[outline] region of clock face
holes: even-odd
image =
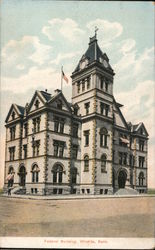
[[[107,69],[108,65],[108,64],[106,60],[104,60],[103,63],[104,67],[106,67]]]

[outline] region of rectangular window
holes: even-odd
[[[83,79],[82,84],[82,91],[85,91],[85,81]]]
[[[107,147],[107,139],[108,135],[106,134],[100,134],[100,146],[103,147]]]
[[[28,124],[26,123],[24,123],[24,137],[27,137],[28,133]]]
[[[100,189],[100,194],[103,194],[103,189]]]
[[[38,156],[39,155],[40,141],[41,140],[36,140],[38,141],[33,141],[32,147],[33,149],[33,157]]]
[[[87,80],[87,89],[90,89],[90,77],[88,77]]]
[[[62,157],[63,157],[64,146],[62,145],[60,145],[59,148],[59,156]]]
[[[145,157],[141,156],[139,156],[139,167],[142,168],[144,167]]]
[[[80,82],[78,82],[77,85],[77,93],[80,93]]]
[[[14,140],[15,138],[15,136],[16,126],[14,126],[10,128],[10,140]]]
[[[86,115],[90,114],[89,113],[90,102],[86,103],[85,104]]]
[[[139,140],[139,149],[140,151],[144,151],[144,140]]]
[[[59,125],[59,121],[57,120],[55,121],[54,122],[54,131],[57,132],[58,132]]]
[[[103,89],[104,84],[104,80],[105,79],[101,78],[101,87],[100,85],[101,89]]]
[[[27,144],[25,144],[24,146],[23,144],[24,157],[25,160],[27,157]]]
[[[64,157],[63,156],[65,144],[65,142],[54,140],[53,147],[54,145],[54,156]]]
[[[39,132],[40,130],[40,125],[41,117],[40,116],[38,117],[33,119],[33,133]]]
[[[62,121],[60,124],[60,133],[63,133],[64,131],[64,123]]]
[[[119,164],[122,165],[123,165],[123,153],[121,152],[119,152]]]
[[[109,116],[108,115],[110,106],[107,104],[101,102],[100,105],[100,111],[101,115]]]
[[[73,145],[72,148],[72,157],[73,159],[77,159],[78,147],[77,145]]]
[[[10,161],[11,161],[15,159],[15,146],[11,147],[9,147],[9,157]]]
[[[89,132],[90,134],[89,130],[85,130],[87,131],[84,131],[85,141],[85,146],[89,146]]]
[[[108,86],[109,82],[107,78],[105,81],[105,91],[108,92]]]
[[[78,137],[78,124],[74,123],[73,124],[73,130],[72,131],[73,137]]]

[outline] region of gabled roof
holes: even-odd
[[[145,132],[146,136],[148,136],[149,135],[143,123],[144,122],[140,122],[140,123],[133,125],[132,126],[132,131],[136,133],[137,132],[138,132],[140,128],[143,128]]]
[[[63,94],[62,91],[57,92],[53,97],[52,95],[51,99],[47,102],[49,104],[53,102],[57,99],[61,97],[62,99],[65,103],[70,112],[72,112],[71,105],[66,99]]]
[[[40,91],[43,96],[46,100],[47,101],[49,101],[51,98],[51,94],[44,91]]]
[[[82,60],[87,59],[88,61],[88,65],[94,62],[95,61],[99,62],[101,65],[100,58],[107,61],[108,63],[109,61],[109,59],[107,55],[105,54],[107,53],[103,53],[100,48],[97,42],[96,35],[94,37],[90,38],[89,46],[87,50],[83,56],[81,58],[78,64],[73,73],[79,70],[80,70],[80,64]],[[108,69],[109,69],[113,71],[109,63]]]
[[[12,104],[9,111],[7,116],[5,122],[7,122],[13,109],[14,109],[18,116],[20,117],[24,115],[24,107],[20,106],[16,104]]]

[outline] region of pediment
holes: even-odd
[[[67,101],[63,94],[62,93],[61,91],[60,93],[52,97],[50,101],[48,102],[49,106],[50,106],[58,110],[69,111],[67,112],[72,112],[71,107],[71,106]]]
[[[19,118],[23,115],[24,109],[24,108],[15,104],[12,104],[9,111],[5,121],[6,123],[9,122],[10,122],[17,119],[18,118]]]
[[[43,96],[40,91],[36,91],[33,97],[32,98],[27,110],[28,112],[32,112],[44,106],[46,102],[45,98]]]

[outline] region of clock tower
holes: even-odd
[[[81,58],[77,66],[72,74],[72,100],[73,106],[75,106],[77,111],[77,115],[81,117],[82,122],[81,139],[81,152],[83,152],[81,156],[81,185],[84,189],[93,194],[98,194],[108,190],[108,193],[112,192],[112,174],[113,130],[113,82],[114,72],[109,62],[109,59],[106,54],[102,52],[97,42],[96,31],[95,36],[90,39],[88,48]]]

